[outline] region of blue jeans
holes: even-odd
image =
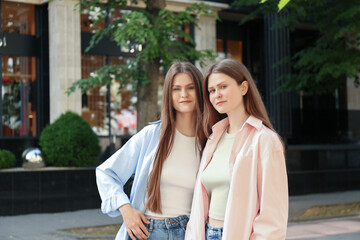
[[[221,240],[222,238],[223,233],[223,229],[222,227],[220,228],[211,227],[207,222],[206,224],[206,240]]]
[[[181,216],[174,218],[161,219],[157,219],[147,218],[150,222],[150,224],[145,224],[146,227],[149,232],[149,237],[146,239],[151,240],[184,240],[185,236],[186,227],[189,219],[188,217],[184,215],[185,216]],[[131,240],[131,238],[128,239]]]

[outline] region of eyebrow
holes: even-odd
[[[221,81],[221,82],[215,85],[216,86],[218,86],[224,83],[226,81]],[[209,89],[214,88],[214,86],[210,86],[210,87],[207,88]]]
[[[172,87],[181,87],[183,85],[172,85]],[[196,85],[193,83],[188,83],[190,84],[185,85],[185,87],[192,85]]]

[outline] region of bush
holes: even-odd
[[[0,169],[5,168],[11,168],[15,166],[16,159],[14,154],[10,151],[6,150],[1,150],[0,148]]]
[[[100,149],[98,137],[92,130],[88,123],[78,115],[69,111],[60,116],[55,122],[45,127],[40,136],[39,144],[42,150],[44,161],[48,164],[56,166],[94,166],[98,159],[100,153]]]

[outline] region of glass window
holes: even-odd
[[[231,58],[243,62],[243,43],[242,39],[244,34],[242,28],[236,23],[238,22],[226,21],[225,20],[221,22],[217,22],[216,31],[216,49],[220,59],[227,58]]]
[[[37,117],[36,110],[36,58],[34,57],[3,55],[2,59],[2,124],[3,136],[36,136],[36,121]]]
[[[1,20],[2,32],[19,34],[36,35],[35,28],[35,6],[33,5],[18,3],[10,2],[6,2],[2,1],[1,6]]]
[[[36,84],[36,57],[9,55],[0,55],[1,59],[1,73],[2,77],[1,90],[1,122],[2,136],[37,136],[37,127],[36,123],[37,119]],[[35,5],[1,1],[1,32],[17,34],[35,35]]]
[[[82,117],[88,121],[92,127],[95,133],[101,136],[107,136],[109,133],[109,121],[107,108],[108,104],[107,97],[109,93],[110,101],[110,117],[111,135],[131,135],[136,133],[136,120],[137,114],[135,104],[137,100],[133,90],[133,86],[130,82],[125,88],[119,90],[119,83],[113,81],[110,86],[102,86],[95,89],[90,89],[83,95],[82,102]],[[94,71],[108,64],[113,65],[121,65],[125,63],[128,58],[121,56],[112,56],[87,54],[82,54],[82,78],[90,77]],[[94,33],[95,31],[92,27],[94,17],[94,13],[88,13],[84,12],[81,16],[81,32]],[[141,51],[141,45],[133,43],[128,46],[117,47],[118,54],[125,53],[133,53],[136,51]],[[129,10],[110,10],[109,19],[110,23],[115,21]],[[105,21],[98,26],[98,28],[105,28]]]
[[[95,29],[93,29],[94,20],[93,20],[94,18],[95,17],[90,14],[81,14],[81,32],[84,32],[95,33]],[[98,24],[98,26],[101,30],[102,29],[105,27],[105,22],[102,22]]]
[[[119,83],[113,81],[110,88],[111,115],[112,121],[112,127],[111,132],[115,135],[132,135],[136,133],[137,121],[137,115],[136,106],[137,98],[133,90],[132,92],[134,86],[130,83],[124,88],[119,92]],[[119,56],[121,57],[110,57],[110,65],[120,65],[124,64],[127,58]]]
[[[242,62],[242,42],[240,41],[236,41],[228,40],[227,43],[227,51],[228,57],[239,61]]]
[[[226,40],[221,39],[217,39],[216,42],[216,49],[218,54],[220,58],[230,58],[243,62],[243,52],[242,41]]]
[[[119,91],[119,83],[113,81],[110,87],[111,129],[111,133],[114,135],[130,135],[136,133],[136,111],[135,104],[137,100],[132,90],[133,85],[129,83],[126,87]],[[108,90],[107,86],[102,86],[94,89],[90,89],[83,95],[82,106],[82,117],[87,120],[97,134],[101,136],[107,136],[109,133],[109,120],[107,114],[107,96]],[[97,55],[83,54],[82,57],[82,78],[87,78],[96,70],[106,65],[106,56]],[[110,65],[119,65],[124,64],[127,58],[119,56],[121,57],[110,57]]]
[[[100,87],[94,89],[90,89],[83,95],[82,106],[82,117],[87,120],[92,127],[94,131],[98,134],[102,135],[105,130],[106,110],[106,88],[105,91]],[[105,56],[92,55],[88,54],[82,54],[81,62],[82,78],[90,77],[91,73],[96,70],[102,67],[106,64],[106,60]]]

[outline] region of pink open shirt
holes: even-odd
[[[284,156],[283,147],[276,133],[271,130],[262,124],[262,121],[252,116],[250,116],[239,131],[237,132],[229,161],[230,187],[224,221],[224,230],[222,239],[233,240],[246,240],[263,239],[270,240],[285,239],[286,235],[288,212],[288,190],[286,168]],[[208,218],[209,200],[206,189],[200,182],[201,175],[210,161],[218,143],[223,133],[227,128],[229,124],[228,118],[220,121],[213,126],[213,134],[208,140],[204,150],[195,187],[190,219],[186,231],[185,239],[190,240],[205,240],[205,224]]]

